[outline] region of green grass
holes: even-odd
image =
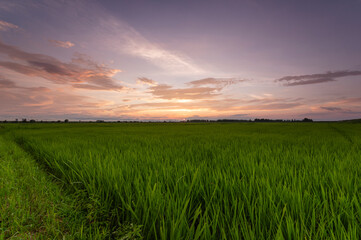
[[[361,239],[361,182],[359,178],[361,171],[361,125],[349,123],[197,123],[145,124],[31,124],[5,125],[8,137],[14,140],[63,182],[75,193],[84,192],[83,201],[93,203],[84,210],[91,224],[95,222],[104,223],[116,230],[136,235],[141,231],[145,239]],[[130,227],[124,231],[124,226]]]
[[[135,227],[131,225],[122,225],[117,227],[118,232],[113,232],[111,226],[105,222],[94,222],[91,217],[94,206],[98,203],[85,199],[86,194],[82,191],[72,192],[67,191],[64,183],[49,175],[44,171],[43,167],[39,166],[31,156],[18,147],[15,143],[0,135],[0,239],[107,239],[116,236],[123,237],[123,239],[133,239]]]

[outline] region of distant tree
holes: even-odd
[[[305,118],[301,121],[304,122],[313,122],[313,120],[308,118]]]
[[[65,118],[64,123],[68,123],[69,121],[70,120],[66,119]]]
[[[22,120],[23,123],[26,123],[27,121],[26,117],[25,119],[24,117]]]
[[[35,123],[37,121],[33,119],[32,120],[31,118],[30,123]]]

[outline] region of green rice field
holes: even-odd
[[[251,123],[122,123],[2,124],[0,130],[0,136],[8,142],[15,143],[32,158],[37,165],[55,182],[61,183],[68,193],[79,195],[80,212],[84,212],[89,225],[106,226],[108,233],[101,236],[106,239],[218,239],[361,239],[361,123]],[[69,233],[66,239],[81,238]],[[119,232],[126,233],[120,237]]]

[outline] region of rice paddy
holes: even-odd
[[[64,124],[7,124],[1,130],[8,141],[14,141],[34,158],[38,164],[74,193],[83,193],[84,204],[92,207],[84,207],[89,223],[103,223],[110,229],[107,238],[116,238],[118,232],[128,225],[128,233],[123,239],[143,238],[148,239],[359,239],[361,235],[361,124],[353,123],[98,123]]]

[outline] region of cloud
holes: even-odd
[[[12,81],[7,79],[1,75],[0,76],[0,89],[9,88],[15,88],[17,87],[15,83]]]
[[[13,82],[9,80],[4,80],[0,79],[0,88],[16,88],[16,84]]]
[[[144,77],[141,77],[137,79],[137,83],[140,84],[144,84],[154,86],[158,84],[157,82],[148,78]]]
[[[127,109],[134,111],[142,111],[146,110],[158,112],[173,111],[179,110],[180,111],[198,111],[209,114],[212,112],[213,114],[231,117],[243,117],[243,115],[236,115],[235,112],[242,112],[242,114],[248,114],[248,112],[261,111],[268,111],[270,112],[280,110],[282,111],[299,107],[305,106],[302,99],[277,98],[253,99],[243,99],[223,98],[218,95],[214,96],[214,95],[203,97],[203,95],[195,97],[183,96],[180,98],[171,98],[171,93],[168,98],[168,92],[166,96],[162,96],[160,102],[151,102],[127,105]],[[179,91],[179,89],[173,89],[171,90]],[[198,91],[197,94],[201,94]]]
[[[96,1],[86,1],[82,0],[76,1],[52,1],[41,0],[37,1],[24,1],[18,6],[12,8],[16,9],[20,7],[25,8],[28,13],[35,9],[40,12],[45,16],[51,19],[55,18],[62,21],[66,19],[74,24],[68,27],[77,31],[77,28],[86,29],[84,36],[88,38],[89,45],[106,47],[114,54],[124,55],[124,54],[144,60],[157,67],[165,71],[169,74],[178,74],[187,75],[204,73],[204,70],[195,63],[192,58],[183,53],[166,48],[166,43],[152,41],[148,39],[142,34],[127,23],[121,20],[116,16],[112,16],[109,11]]]
[[[20,29],[20,27],[14,24],[4,21],[0,20],[0,31],[16,30]]]
[[[246,117],[250,114],[232,114],[234,115],[231,115],[227,118],[233,119],[237,119]]]
[[[149,41],[134,29],[129,26],[125,26],[122,30],[125,30],[122,35],[124,38],[126,44],[125,45],[124,51],[128,53],[142,58],[156,65],[165,70],[178,74],[185,74],[194,73],[198,74],[203,72],[203,70],[194,64],[190,58],[180,54],[173,53],[156,45],[156,44]]]
[[[237,99],[215,99],[211,100],[205,99],[197,99],[197,101],[180,101],[174,100],[176,101],[156,102],[149,102],[145,103],[133,104],[128,105],[128,108],[134,110],[138,109],[140,110],[144,109],[163,110],[168,109],[172,110],[181,109],[191,109],[189,110],[198,109],[203,109],[222,110],[226,110],[232,107],[236,106],[242,102]]]
[[[354,98],[344,98],[339,100],[338,103],[341,104],[356,104],[361,105],[361,97],[358,97]]]
[[[246,118],[249,118],[249,115],[247,114],[234,114],[232,115],[224,115],[210,116],[206,116],[194,115],[186,118],[186,120],[214,120],[225,119],[238,120],[242,120]]]
[[[337,107],[320,107],[320,108],[331,112],[335,112],[345,114],[361,114],[361,111],[356,111],[348,109],[341,108]]]
[[[6,68],[15,72],[34,77],[41,77],[51,82],[58,84],[71,84],[74,88],[79,88],[95,90],[120,90],[125,88],[117,83],[112,77],[121,70],[109,68],[101,64],[97,64],[88,57],[83,54],[76,54],[70,63],[65,63],[53,57],[42,54],[30,53],[13,46],[4,43],[0,41],[0,54],[6,55],[11,61],[0,61],[0,67]]]
[[[345,71],[328,72],[320,74],[301,75],[295,76],[286,76],[276,80],[274,81],[279,82],[283,82],[284,87],[285,86],[294,86],[301,85],[314,84],[335,81],[339,78],[350,76],[357,76],[361,75],[361,71],[355,71],[343,70]]]
[[[89,84],[73,84],[71,85],[75,88],[78,88],[92,90],[109,90],[109,88],[108,87],[100,86]]]
[[[24,5],[20,3],[16,3],[15,1],[0,1],[0,10],[11,12],[12,10],[20,8]],[[28,2],[30,2],[29,0]]]
[[[337,107],[319,107],[322,109],[330,111],[341,111],[344,109]]]
[[[48,40],[51,44],[57,47],[67,48],[71,48],[71,47],[75,46],[75,44],[69,41],[65,41],[53,40],[49,39],[51,40]]]
[[[103,31],[101,41],[107,45],[112,46],[112,49],[122,54],[127,54],[141,58],[162,69],[167,71],[167,73],[174,74],[197,74],[204,73],[203,69],[196,65],[192,59],[184,54],[177,52],[168,50],[158,44],[150,41],[128,24],[127,23],[109,15],[108,13],[99,11],[95,13],[98,17],[99,28]]]
[[[16,85],[13,81],[9,80],[5,81],[0,79],[0,116],[12,116],[15,118],[28,117],[32,116],[36,118],[49,119],[49,116],[58,116],[57,118],[69,114],[76,114],[79,116],[93,115],[97,115],[103,113],[104,107],[110,103],[106,101],[92,98],[93,97],[76,95],[64,89],[51,89],[43,87],[25,87]]]
[[[45,87],[28,87],[18,86],[14,81],[4,78],[1,74],[0,77],[0,89],[4,90],[5,89],[11,89],[9,90],[18,89],[23,90],[38,91],[42,92],[47,91],[49,91],[49,89]]]
[[[296,102],[293,102],[289,103],[281,103],[265,104],[253,105],[240,107],[237,109],[244,110],[283,110],[290,109],[301,106],[303,104]]]
[[[205,78],[203,79],[197,80],[189,82],[188,84],[190,85],[197,86],[212,85],[225,86],[237,84],[246,80],[242,79],[234,78]]]
[[[149,88],[151,93],[158,98],[171,100],[169,99],[208,99],[213,98],[218,95],[221,95],[217,92],[222,90],[218,88],[204,87],[180,88],[173,88],[172,86],[165,84],[158,84],[160,85],[152,86]]]
[[[170,100],[173,99],[187,99],[191,100],[200,99],[211,99],[219,96],[222,89],[229,85],[236,84],[245,80],[233,78],[208,78],[192,81],[185,84],[191,87],[183,88],[174,88],[167,84],[160,84],[157,82],[148,78],[143,77],[137,79],[138,83],[150,85],[149,89],[151,94],[158,98]]]

